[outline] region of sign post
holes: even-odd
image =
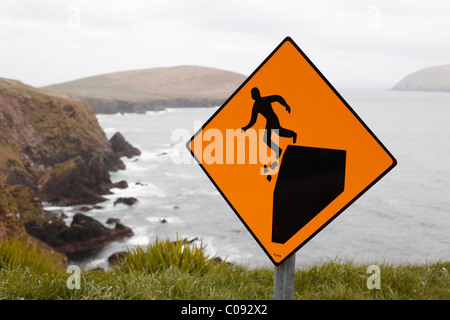
[[[295,264],[295,254],[294,254],[280,265],[274,267],[274,273],[273,296],[273,300],[293,300],[294,294],[294,286]]]
[[[214,185],[275,266],[275,279],[274,297],[292,297],[291,284],[278,286],[278,279],[290,279],[294,265],[294,254],[398,164],[395,158],[291,38],[287,37],[275,49],[192,137],[186,145],[191,154]]]

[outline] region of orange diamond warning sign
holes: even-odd
[[[289,36],[263,62],[187,143],[187,148],[227,202],[275,265],[279,265],[314,236],[396,165],[397,161]]]

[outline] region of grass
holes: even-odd
[[[175,241],[171,241],[167,239],[163,240],[157,238],[154,244],[146,247],[137,246],[128,250],[128,254],[124,259],[119,262],[119,267],[122,271],[129,272],[143,271],[150,273],[164,271],[170,268],[175,268],[184,273],[198,273],[203,274],[208,273],[209,270],[213,270],[217,267],[221,268],[224,267],[225,262],[217,264],[214,260],[209,258],[205,253],[202,245],[198,247],[183,243],[179,238]]]
[[[54,260],[46,256],[35,244],[31,244],[17,238],[10,240],[7,237],[0,242],[0,270],[7,269],[13,270],[15,269],[24,267],[39,274],[48,274],[57,271],[57,268]]]
[[[116,266],[106,271],[93,270],[81,271],[80,289],[68,289],[67,282],[72,275],[64,269],[52,270],[51,264],[31,250],[25,250],[19,242],[1,243],[0,248],[0,299],[79,300],[204,300],[212,299],[251,300],[272,300],[273,280],[273,268],[260,268],[252,269],[224,262],[216,263],[199,247],[184,244],[180,241],[158,240],[150,246],[129,249],[127,257]],[[368,266],[344,261],[333,260],[319,265],[313,265],[297,269],[295,275],[295,290],[294,299],[301,300],[343,299],[362,300],[450,300],[450,262],[439,261],[422,264],[391,265],[383,263],[379,265],[381,284],[380,289],[368,289],[367,280],[370,275],[367,271]]]
[[[55,165],[52,170],[51,172],[51,176],[53,177],[57,177],[62,174],[68,171],[72,170],[76,167],[76,163],[75,158],[73,158],[66,161]]]

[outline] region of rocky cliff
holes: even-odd
[[[110,171],[124,169],[124,165],[120,158],[127,155],[126,151],[119,154],[113,150],[113,144],[106,137],[90,107],[83,102],[61,95],[42,91],[14,80],[0,79],[0,240],[4,237],[26,237],[24,225],[31,224],[36,228],[44,225],[47,220],[40,202],[46,201],[61,205],[89,204],[104,201],[103,195],[108,194],[110,188],[117,186],[110,179]],[[127,145],[123,140],[121,145]],[[138,153],[134,149],[134,155]]]
[[[111,143],[106,137],[90,107],[83,102],[60,95],[44,92],[16,81],[4,79],[0,79],[0,179],[9,185],[22,185],[30,187],[40,196],[41,200],[66,205],[83,203],[82,193],[86,195],[86,203],[93,203],[103,200],[95,195],[107,194],[112,185],[110,178],[109,171],[123,169],[124,165],[120,158],[125,154],[119,154],[114,151]],[[52,198],[51,189],[60,189],[64,181],[72,182],[71,189],[60,200]]]

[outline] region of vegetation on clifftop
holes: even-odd
[[[252,299],[271,300],[273,292],[273,268],[260,268],[252,269],[223,262],[216,263],[200,249],[166,240],[138,250],[129,250],[127,259],[123,259],[120,264],[106,271],[98,270],[81,271],[79,289],[69,289],[67,282],[73,284],[72,274],[63,269],[51,272],[45,267],[45,263],[35,264],[31,258],[17,258],[13,264],[2,256],[4,244],[0,244],[0,299],[43,299],[56,300],[60,299],[93,300],[149,300],[192,299],[197,300],[220,299],[247,300]],[[437,261],[432,263],[395,265],[380,263],[380,289],[368,289],[367,282],[369,275],[366,265],[334,260],[321,264],[296,269],[294,299],[335,299],[424,300],[431,299],[446,300],[450,299],[450,262]],[[159,256],[156,263],[148,263],[148,257]]]

